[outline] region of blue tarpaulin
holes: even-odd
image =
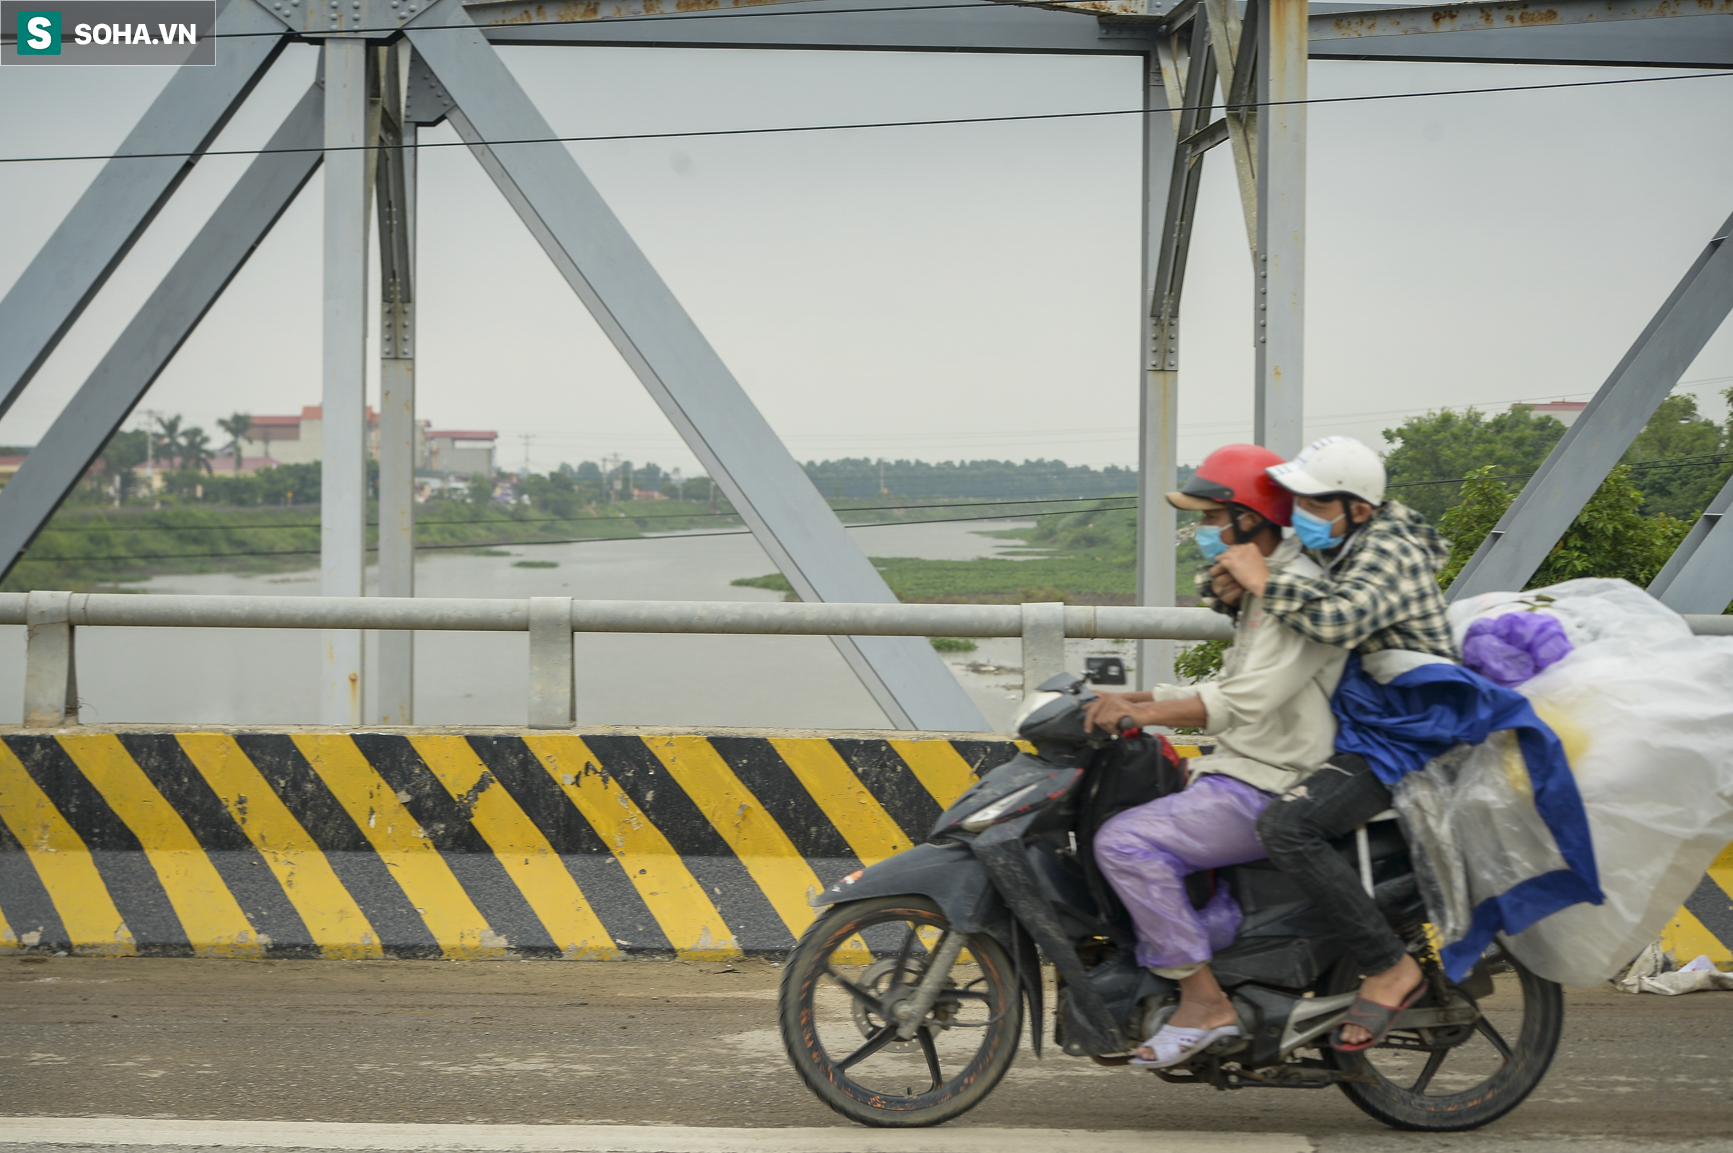
[[[1467,935],[1445,945],[1440,954],[1451,981],[1462,980],[1497,933],[1516,934],[1554,912],[1582,901],[1599,905],[1603,900],[1587,816],[1562,745],[1555,733],[1535,714],[1527,698],[1459,665],[1423,664],[1381,684],[1363,671],[1358,653],[1351,655],[1331,704],[1339,722],[1337,750],[1362,755],[1379,778],[1394,788],[1403,777],[1460,744],[1480,745],[1494,732],[1512,729],[1527,767],[1535,808],[1549,830],[1566,867],[1529,878],[1478,902]]]

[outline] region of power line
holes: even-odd
[[[656,536],[538,539],[415,545],[415,551],[525,547],[537,545],[594,543],[628,540],[664,540],[745,535],[752,535],[749,529],[688,533],[670,533]],[[312,555],[321,552],[318,548],[279,550],[100,556],[22,557],[19,562],[58,563],[80,563]],[[893,521],[843,525],[849,529],[900,527],[917,524],[941,524],[1028,518],[1028,513],[1001,513],[981,516],[942,518],[920,521]],[[1626,466],[1632,470],[1683,467],[1692,463],[1733,457],[1732,451],[1634,463]],[[1475,480],[1500,480],[1527,479],[1536,473],[1389,483],[1389,489],[1445,484],[1465,484]],[[1049,503],[1126,499],[1130,497],[1090,497],[1082,498],[1054,498],[1037,502],[967,502],[972,504]],[[1072,513],[1136,511],[1137,503],[1080,509]],[[931,507],[968,507],[964,505],[880,506],[891,509]],[[312,524],[295,527],[318,527]],[[378,546],[367,546],[370,552]],[[578,518],[547,518],[553,520]]]
[[[39,533],[136,532],[235,532],[321,528],[321,521],[251,525],[81,526],[45,528]],[[1133,493],[1099,496],[947,502],[919,505],[864,506],[832,510],[838,513],[1086,503],[1136,499]],[[457,520],[423,520],[424,527],[494,523],[512,525],[582,521],[652,523],[658,520],[685,520],[738,517],[738,513],[722,512],[604,517],[583,516],[527,518],[498,523],[481,518]],[[591,537],[416,545],[417,550],[530,546],[537,544],[585,543],[608,540],[634,540],[723,535],[747,535],[751,530],[693,533],[670,532],[661,536]],[[1031,516],[1072,514],[1011,511],[981,516],[844,524],[845,528],[869,528],[1027,518]],[[28,558],[42,560],[189,559],[224,556],[301,555],[318,549],[184,554],[152,554],[148,556]],[[1679,467],[1733,456],[1731,451],[1631,463],[1625,467],[1635,470]],[[1387,489],[1467,483],[1471,480],[1501,480],[1528,479],[1535,472],[1484,477],[1449,478],[1389,483]],[[1077,513],[1135,510],[1136,503],[1073,510]],[[377,527],[377,522],[368,522],[367,527]]]
[[[1689,456],[1642,462],[1634,462],[1625,466],[1634,471],[1648,469],[1682,467],[1694,462],[1733,456],[1733,452],[1694,454]],[[1498,476],[1402,482],[1389,484],[1386,488],[1399,488],[1446,484],[1465,484],[1473,480],[1500,480],[1525,479],[1534,476],[1534,472],[1519,474],[1507,474]]]
[[[1191,106],[992,116],[733,129],[721,129],[474,141],[419,141],[412,146],[417,149],[487,147],[557,143],[609,142],[844,131],[869,129],[1065,120],[1194,111],[1210,112],[1218,105]],[[1733,76],[1731,71],[1601,80],[1317,98],[1284,101],[1248,102],[1232,105],[1232,111],[1302,105],[1349,103],[1430,97],[1612,86]],[[389,147],[380,143],[346,146],[248,149],[14,157],[0,157],[2,164],[161,158],[189,158],[348,151],[378,151]]]

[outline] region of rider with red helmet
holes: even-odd
[[[1095,859],[1136,922],[1138,962],[1179,983],[1181,1000],[1171,1019],[1140,1048],[1137,1063],[1151,1068],[1176,1064],[1219,1038],[1239,1035],[1237,1015],[1208,967],[1214,951],[1232,942],[1242,917],[1238,904],[1223,889],[1201,910],[1193,909],[1183,882],[1189,873],[1261,859],[1266,854],[1256,834],[1258,816],[1275,796],[1303,781],[1332,755],[1337,732],[1329,701],[1346,659],[1346,650],[1307,639],[1269,615],[1257,595],[1241,594],[1235,606],[1235,640],[1216,679],[1196,685],[1165,684],[1132,694],[1102,693],[1087,711],[1092,726],[1110,729],[1121,723],[1196,728],[1215,737],[1215,754],[1191,760],[1192,781],[1186,789],[1116,815],[1095,837]],[[1181,490],[1166,495],[1171,505],[1203,514],[1195,538],[1210,562],[1232,545],[1253,545],[1272,572],[1322,573],[1283,530],[1291,520],[1292,496],[1265,472],[1281,458],[1258,446],[1234,444],[1209,455]]]

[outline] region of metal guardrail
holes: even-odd
[[[78,626],[269,628],[349,630],[494,631],[529,633],[530,689],[528,724],[540,728],[567,728],[575,722],[574,633],[601,632],[879,636],[1021,637],[1025,691],[1063,670],[1066,637],[1188,640],[1229,639],[1231,622],[1208,609],[1066,605],[1055,602],[1016,605],[793,603],[580,600],[564,597],[513,599],[87,594],[40,591],[0,595],[0,625],[28,625],[24,714],[27,727],[55,727],[77,723],[75,630]],[[1685,619],[1699,635],[1733,635],[1733,616],[1687,615]]]
[[[1056,602],[1018,605],[587,601],[564,597],[508,599],[85,594],[64,592],[0,593],[0,624],[27,624],[24,724],[33,727],[58,727],[78,722],[75,636],[77,627],[187,627],[528,632],[530,670],[529,725],[540,728],[567,728],[575,722],[574,633],[595,632],[885,636],[1021,637],[1026,691],[1063,670],[1066,637],[1199,640],[1231,637],[1228,619],[1206,609],[1067,606]]]

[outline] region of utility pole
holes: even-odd
[[[161,410],[147,409],[138,411],[145,419],[145,429],[147,440],[147,452],[145,461],[147,494],[154,499],[154,442],[153,431],[154,423],[162,417]]]
[[[613,475],[619,466],[621,459],[617,453],[602,456],[604,497],[611,504],[615,499],[619,480]]]
[[[525,433],[521,435],[524,448],[524,455],[523,474],[524,480],[528,478],[530,471],[530,447],[534,434]]]

